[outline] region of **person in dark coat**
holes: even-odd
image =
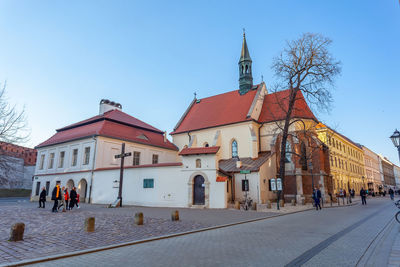
[[[362,188],[361,187],[360,194],[362,202],[362,205],[366,205],[367,204],[366,201],[366,191]]]
[[[53,204],[52,212],[58,212],[58,201],[62,199],[62,194],[59,181],[57,183],[52,192],[52,200],[54,200],[54,206]]]
[[[38,208],[45,208],[45,205],[47,192],[45,187],[43,187],[39,197],[39,206]],[[43,203],[43,207],[42,206]]]
[[[394,200],[394,192],[392,188],[390,188],[389,191],[389,193],[391,200]]]
[[[320,191],[316,188],[315,187],[313,193],[312,197],[315,203],[316,210],[318,210],[318,206],[321,210],[320,200],[321,194],[321,192],[319,192],[320,197],[318,197],[318,191]]]
[[[77,200],[76,201],[77,196],[76,189],[74,186],[70,191],[70,204],[69,209],[72,210]]]

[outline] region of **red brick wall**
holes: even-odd
[[[0,153],[3,154],[19,158],[23,158],[24,160],[24,164],[27,165],[34,165],[36,164],[37,154],[37,150],[8,143],[2,142],[0,142]]]

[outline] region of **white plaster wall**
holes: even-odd
[[[35,175],[55,173],[69,172],[86,170],[90,170],[92,169],[94,150],[95,140],[91,138],[84,139],[42,148],[38,148],[38,153],[35,171]],[[90,153],[89,164],[83,164],[84,156],[84,151],[85,147],[90,147]],[[78,149],[78,155],[77,162],[76,166],[72,166],[72,153],[73,149]],[[62,168],[58,168],[59,164],[60,156],[60,152],[65,151],[64,163]],[[49,163],[50,153],[55,153],[53,168],[49,170]],[[43,170],[39,169],[41,160],[41,155],[45,155]]]
[[[260,180],[261,178],[259,172],[253,172],[249,174],[246,174],[246,177],[249,181],[249,186],[248,197],[250,197],[253,201],[258,202],[259,202],[260,196],[259,187],[260,189]],[[245,174],[240,174],[236,173],[235,176],[235,199],[238,200],[243,201],[245,198],[245,193],[242,189],[242,182],[245,178]]]
[[[44,186],[46,186],[46,182],[49,181],[50,185],[48,195],[48,199],[49,201],[51,197],[51,193],[53,189],[56,185],[56,181],[60,181],[61,183],[61,187],[66,186],[67,183],[70,179],[74,181],[74,186],[78,188],[78,186],[79,182],[83,179],[85,179],[87,183],[87,191],[86,200],[88,201],[90,190],[91,172],[81,172],[79,173],[60,174],[52,175],[35,175],[32,186],[32,200],[38,200],[38,196],[36,196],[36,190],[37,182],[40,182],[40,189]],[[82,198],[86,197],[82,194],[80,194],[80,197]],[[38,193],[40,194],[41,189]]]
[[[116,167],[120,165],[120,159],[115,159],[114,156],[121,153],[121,148],[123,141],[125,144],[125,152],[131,152],[132,156],[125,158],[125,166],[133,166],[133,152],[137,151],[141,153],[140,158],[140,165],[152,164],[152,155],[157,154],[159,158],[158,161],[160,163],[165,163],[178,162],[178,151],[171,150],[139,144],[131,142],[108,138],[102,137],[98,137],[98,142],[97,146],[98,152],[96,156],[96,167],[99,168]]]
[[[124,169],[123,192],[122,196],[123,200],[123,204],[128,205],[154,206],[175,207],[187,207],[187,180],[180,173],[181,167],[172,167],[142,168]],[[93,203],[109,204],[115,201],[118,196],[118,187],[113,188],[115,180],[119,181],[119,170],[111,170],[109,171],[103,171],[95,172],[92,199]],[[154,188],[143,188],[143,178],[154,178]]]
[[[240,123],[223,126],[215,127],[208,129],[194,131],[190,132],[191,138],[196,138],[195,147],[203,147],[204,143],[208,143],[210,147],[213,146],[214,137],[216,136],[217,131],[220,131],[220,143],[215,144],[220,147],[219,154],[222,159],[227,159],[231,158],[231,143],[234,138],[238,143],[238,149],[239,157],[254,157],[254,155],[257,155],[258,151],[252,151],[259,146],[253,146],[252,136],[251,134],[250,127],[253,127],[255,135],[258,135],[258,128],[255,128],[256,123],[250,122],[244,122]],[[189,146],[189,137],[187,133],[182,133],[180,134],[173,135],[173,140],[174,144],[178,146],[179,150],[182,150],[185,145]]]

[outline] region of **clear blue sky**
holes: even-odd
[[[32,134],[27,145],[34,146],[48,138],[59,128],[97,114],[99,101],[104,97],[121,103],[124,111],[160,129],[170,132],[192,99],[195,90],[200,98],[238,89],[238,63],[242,39],[242,28],[246,28],[246,35],[253,63],[254,81],[259,82],[262,74],[267,86],[275,82],[270,68],[272,59],[282,50],[286,40],[297,38],[301,33],[308,32],[320,33],[334,40],[331,51],[343,64],[342,74],[337,80],[334,96],[334,106],[329,114],[317,114],[318,118],[334,127],[341,133],[398,163],[397,152],[388,137],[400,126],[399,104],[400,98],[399,82],[400,72],[400,6],[398,0],[322,1],[318,0],[296,1],[61,1],[26,1],[0,0],[0,81],[8,81],[8,96],[11,102],[21,107],[25,105]]]

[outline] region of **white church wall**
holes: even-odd
[[[209,146],[213,146],[213,142],[217,131],[220,131],[220,141],[221,141],[219,153],[222,159],[226,159],[231,158],[231,142],[235,139],[238,143],[238,151],[239,157],[252,157],[254,154],[251,134],[248,127],[254,124],[251,122],[243,122],[234,124],[210,128],[210,129],[199,130],[190,132],[190,135],[196,137],[196,141],[197,147],[203,147],[206,142]],[[178,146],[181,151],[185,145],[189,146],[189,138],[187,133],[173,135],[173,140],[174,144]]]
[[[123,192],[122,196],[123,200],[123,204],[128,205],[155,206],[172,207],[188,207],[187,190],[188,178],[182,175],[180,166],[172,166],[170,167],[140,168],[124,169]],[[95,171],[92,198],[93,203],[104,204],[109,204],[115,201],[118,196],[119,174],[119,170]],[[154,188],[144,188],[144,179],[153,179],[154,183]]]

